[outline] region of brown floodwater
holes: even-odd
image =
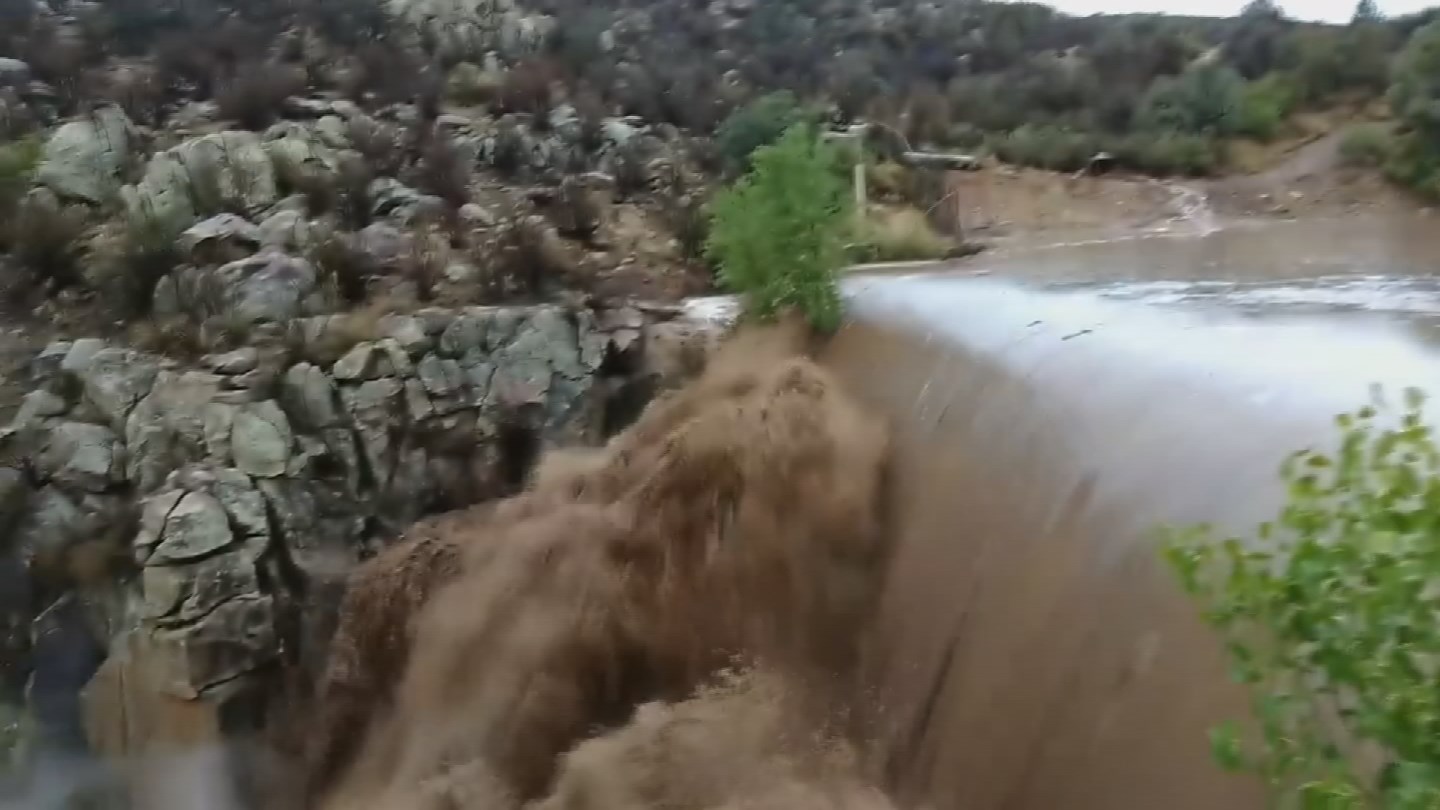
[[[1161,524],[1206,521],[1241,531],[1270,515],[1279,503],[1278,465],[1290,451],[1331,441],[1333,415],[1363,405],[1375,384],[1397,398],[1405,386],[1435,387],[1440,369],[1433,328],[1440,323],[1440,229],[1419,218],[1400,222],[1336,221],[1174,230],[1115,241],[1076,239],[1062,245],[1017,247],[938,271],[856,276],[846,284],[853,320],[829,345],[824,359],[862,399],[891,419],[900,445],[891,561],[868,661],[868,692],[857,700],[873,717],[867,745],[887,787],[902,806],[1010,810],[1263,807],[1258,784],[1221,773],[1210,758],[1206,730],[1221,720],[1245,715],[1245,696],[1228,681],[1218,645],[1157,560],[1155,530]]]
[[[574,502],[514,501],[514,524],[444,524],[488,541],[421,621],[393,707],[370,729],[336,806],[485,808],[524,807],[835,808],[862,810],[1244,810],[1266,806],[1259,784],[1224,774],[1210,761],[1207,728],[1246,713],[1245,696],[1228,681],[1219,645],[1156,559],[1157,526],[1206,521],[1242,532],[1274,511],[1281,497],[1276,467],[1293,450],[1333,441],[1332,416],[1365,403],[1374,385],[1391,394],[1440,382],[1440,232],[1426,218],[1225,224],[1193,206],[1184,218],[1142,234],[1083,234],[1010,245],[957,265],[854,274],[844,284],[851,319],[819,357],[847,390],[892,425],[891,441],[810,363],[796,370],[755,348],[706,375],[753,374],[772,388],[699,383],[673,413],[711,413],[670,423],[660,409],[644,430],[566,473],[640,482],[602,503],[605,486],[572,486]],[[634,649],[663,641],[686,653],[657,655],[682,686],[720,638],[739,650],[757,647],[772,666],[811,654],[796,639],[861,640],[862,683],[850,700],[857,738],[835,741],[790,716],[793,682],[766,672],[629,715],[622,668],[650,659],[616,654],[606,644],[635,629]],[[238,808],[223,750],[162,759],[139,779],[163,789],[136,804],[146,808]],[[617,562],[669,546],[708,550],[685,560],[730,559],[716,574],[648,583]],[[63,762],[35,777],[31,795],[0,807],[57,808],[86,773]],[[880,503],[882,447],[895,449],[885,510]],[[698,496],[729,480],[735,508]],[[724,315],[733,301],[694,300],[692,309]],[[607,683],[598,715],[587,688]],[[634,569],[686,573],[683,562]],[[884,580],[873,604],[868,573]]]

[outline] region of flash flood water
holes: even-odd
[[[1256,784],[1220,773],[1211,759],[1205,730],[1224,718],[1245,716],[1245,697],[1228,682],[1219,648],[1156,559],[1153,529],[1163,523],[1211,522],[1240,532],[1273,514],[1281,492],[1276,470],[1286,454],[1333,439],[1333,415],[1363,405],[1376,384],[1396,398],[1405,386],[1433,387],[1440,377],[1434,330],[1440,322],[1440,280],[1432,275],[1440,247],[1432,223],[1420,220],[1281,223],[1014,250],[951,271],[852,279],[847,293],[854,320],[828,348],[824,360],[868,404],[890,417],[898,435],[892,558],[876,619],[867,697],[883,715],[870,747],[899,803],[914,807],[1097,810],[1119,808],[1239,808],[1264,806]]]
[[[603,450],[550,457],[527,495],[427,522],[361,572],[347,597],[303,786],[285,804],[341,810],[832,808],[930,810],[1241,810],[1265,806],[1259,784],[1222,773],[1211,760],[1206,729],[1246,711],[1245,696],[1227,680],[1219,646],[1156,560],[1156,527],[1203,521],[1242,531],[1273,513],[1280,496],[1277,466],[1291,451],[1332,441],[1333,415],[1362,405],[1376,386],[1392,395],[1440,380],[1440,231],[1424,218],[1215,224],[1141,234],[1089,235],[1004,248],[957,265],[851,275],[845,285],[849,322],[806,361],[793,334],[741,342],[679,397],[657,405]],[[164,791],[143,810],[231,807],[196,766],[155,774]]]

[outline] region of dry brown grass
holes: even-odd
[[[955,250],[955,243],[936,232],[922,211],[908,207],[874,207],[867,215],[860,227],[859,240],[862,257],[870,261],[917,261],[942,259]]]

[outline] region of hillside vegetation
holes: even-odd
[[[246,323],[208,323],[236,311],[234,278],[296,274],[308,279],[290,305],[250,321],[376,304],[477,303],[550,297],[565,291],[667,297],[703,290],[712,280],[705,252],[712,190],[749,169],[751,154],[798,123],[823,129],[861,121],[884,123],[910,147],[992,154],[1009,163],[1073,172],[1106,152],[1119,167],[1148,174],[1204,175],[1224,170],[1234,140],[1283,138],[1297,110],[1389,98],[1399,126],[1357,131],[1346,158],[1384,166],[1396,180],[1430,191],[1440,171],[1434,114],[1440,31],[1425,15],[1386,21],[1364,0],[1347,26],[1302,25],[1265,0],[1229,20],[1156,16],[1069,17],[1039,4],[873,0],[592,0],[184,0],[0,0],[0,250],[8,255],[7,290],[93,293],[124,320],[190,321],[212,334],[244,333]],[[869,171],[877,199],[911,203],[933,215],[945,185],[877,158]],[[873,255],[902,257],[953,251],[909,215],[877,219],[905,237],[871,237]],[[283,266],[251,256],[261,247],[297,260]]]

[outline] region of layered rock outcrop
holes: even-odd
[[[0,571],[15,586],[3,606],[3,653],[11,683],[47,681],[47,662],[33,659],[36,617],[63,603],[64,632],[103,652],[104,658],[81,694],[46,694],[62,724],[60,739],[85,737],[109,760],[251,732],[264,723],[281,674],[309,668],[323,656],[344,576],[419,516],[512,492],[544,446],[595,443],[631,417],[655,389],[697,368],[676,357],[702,354],[717,330],[653,311],[576,309],[544,305],[427,310],[380,318],[359,341],[350,316],[317,317],[276,325],[249,345],[190,365],[89,339],[52,344],[31,362],[35,385],[4,437],[0,484],[0,519],[12,527]]]

